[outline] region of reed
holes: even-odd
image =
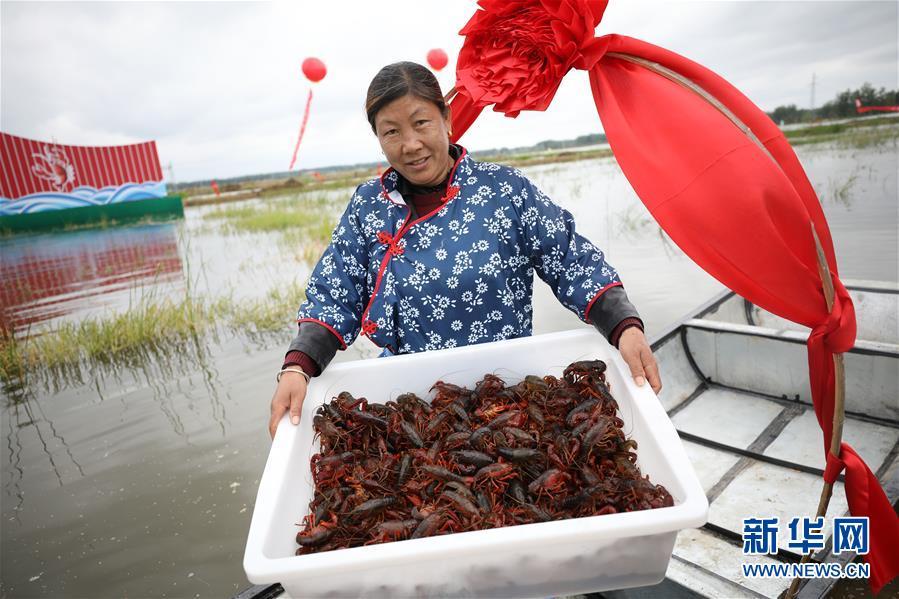
[[[39,374],[66,379],[80,379],[84,369],[92,370],[135,365],[162,355],[177,352],[186,341],[193,337],[206,333],[216,309],[222,309],[218,302],[211,303],[189,296],[177,300],[150,298],[143,299],[122,313],[89,317],[76,322],[63,322],[37,334],[20,338],[11,333],[0,339],[0,376],[5,384],[28,375]]]
[[[895,147],[899,141],[899,127],[893,127],[861,128],[850,130],[843,138],[838,140],[838,145],[845,148],[852,148],[854,149],[876,147],[889,144]]]
[[[221,229],[227,233],[247,232],[254,233],[293,230],[295,235],[308,234],[320,239],[326,229],[328,238],[337,219],[336,213],[346,198],[339,199],[332,194],[305,194],[291,200],[285,199],[247,206],[230,206],[217,209],[207,214],[205,218],[222,220]]]
[[[21,380],[27,371],[27,365],[26,360],[21,342],[17,339],[13,333],[4,327],[0,327],[0,380],[5,384],[10,381]]]
[[[242,220],[250,217],[254,214],[258,212],[259,208],[249,205],[244,205],[236,206],[232,205],[214,209],[206,214],[205,218],[211,219],[232,220]]]
[[[857,123],[844,123],[818,126],[784,132],[793,147],[804,145],[834,142],[838,148],[847,149],[854,149],[874,147],[889,144],[895,145],[899,139],[899,119],[879,119]]]
[[[840,123],[836,123],[817,125],[812,125],[783,132],[788,139],[799,137],[822,136],[826,136],[844,132],[848,130],[862,128],[870,128],[882,126],[891,126],[899,124],[899,118],[886,116],[872,119],[852,120]]]
[[[322,214],[311,214],[305,211],[279,210],[267,210],[262,212],[258,212],[236,220],[232,221],[231,225],[234,229],[249,232],[259,232],[282,231],[290,229],[303,229],[316,228],[322,220]]]
[[[831,178],[828,179],[828,187],[830,191],[828,195],[831,201],[840,203],[849,208],[851,207],[853,202],[852,194],[852,190],[855,184],[859,179],[857,172],[853,172],[844,180],[839,180]]]
[[[341,205],[347,199],[333,194],[307,194],[296,200],[282,200],[261,205],[223,207],[207,214],[206,219],[223,221],[217,229],[227,234],[240,234],[279,233],[278,244],[284,251],[294,255],[300,262],[313,263],[319,258],[331,239]]]
[[[534,154],[525,153],[516,155],[477,155],[474,159],[487,162],[494,162],[514,167],[522,167],[546,164],[556,164],[583,160],[613,157],[612,149],[604,148],[586,150],[570,149]]]
[[[285,321],[293,323],[293,314],[298,306],[305,298],[304,287],[295,281],[285,288],[270,290],[264,297],[240,303],[231,303],[227,311],[229,320],[229,327],[236,331],[251,330],[261,332],[271,331],[276,332],[283,331],[285,327]]]
[[[64,322],[32,336],[18,336],[8,331],[0,331],[0,381],[5,387],[26,381],[33,376],[45,383],[53,382],[55,386],[71,382],[82,381],[88,372],[114,372],[122,368],[140,367],[150,362],[189,361],[195,352],[190,349],[217,340],[220,332],[225,329],[259,343],[274,337],[286,339],[290,335],[294,312],[304,297],[303,288],[295,281],[283,289],[276,289],[260,299],[236,302],[229,296],[211,299],[192,296],[189,289],[179,298],[158,297],[151,293],[134,302],[125,312],[92,316],[77,322]]]

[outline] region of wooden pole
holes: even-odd
[[[833,456],[838,458],[842,441],[842,432],[844,420],[845,386],[845,376],[843,354],[833,354],[835,372],[834,405],[832,432],[829,451]],[[817,255],[819,274],[821,275],[828,312],[832,310],[835,299],[835,292],[831,275],[819,238],[812,223],[812,233],[815,243]],[[816,519],[825,515],[832,495],[833,484],[825,482],[821,494],[816,515]],[[796,577],[792,582],[786,594],[784,599],[793,599],[800,583],[800,578]],[[801,564],[809,563],[811,557],[811,553],[802,556]]]

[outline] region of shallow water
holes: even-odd
[[[154,364],[55,391],[36,388],[5,391],[2,424],[2,597],[126,597],[130,596],[227,597],[247,585],[241,562],[255,494],[268,451],[267,416],[276,371],[292,331],[288,323],[282,343],[261,346],[224,336],[198,348],[200,364]],[[215,208],[188,209],[181,222],[0,239],[4,320],[25,328],[126,307],[139,293],[181,293],[188,285],[198,293],[251,297],[308,274],[310,265],[299,262],[295,248],[285,248],[277,234],[224,235],[206,215]],[[650,337],[722,288],[662,236],[611,158],[523,169],[540,187],[574,214],[581,232],[605,250],[646,321]],[[848,150],[835,145],[801,146],[797,151],[821,198],[832,229],[842,277],[897,281],[899,262],[897,190],[897,148],[895,140],[885,146]],[[547,286],[535,284],[535,333],[587,326],[557,303]],[[339,355],[341,361],[372,354],[371,348],[359,343]]]

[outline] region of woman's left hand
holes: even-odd
[[[662,387],[658,366],[643,332],[637,327],[630,327],[621,333],[618,345],[620,353],[629,367],[636,384],[641,387],[648,380],[654,392],[658,394]]]

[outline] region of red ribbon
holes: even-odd
[[[307,100],[296,144],[288,170],[292,170],[296,161],[298,152],[306,127],[308,121],[313,93],[311,87],[307,96]]]
[[[740,91],[710,70],[675,53],[632,38],[617,35],[593,36],[607,4],[605,0],[480,0],[480,8],[460,33],[466,37],[457,62],[456,96],[451,100],[453,141],[460,138],[487,105],[514,118],[522,110],[546,110],[564,76],[572,68],[588,70],[595,103],[611,147],[626,177],[658,223],[688,256],[723,284],[762,308],[813,329],[808,340],[809,372],[814,409],[822,430],[827,462],[824,479],[831,483],[845,469],[845,490],[851,514],[869,517],[871,588],[876,593],[899,573],[899,520],[872,471],[848,444],[842,444],[839,457],[828,454],[834,408],[834,354],[851,350],[856,334],[854,307],[838,276],[831,235],[819,201],[798,160],[780,129]],[[837,294],[832,310],[827,311],[812,226],[819,237]]]

